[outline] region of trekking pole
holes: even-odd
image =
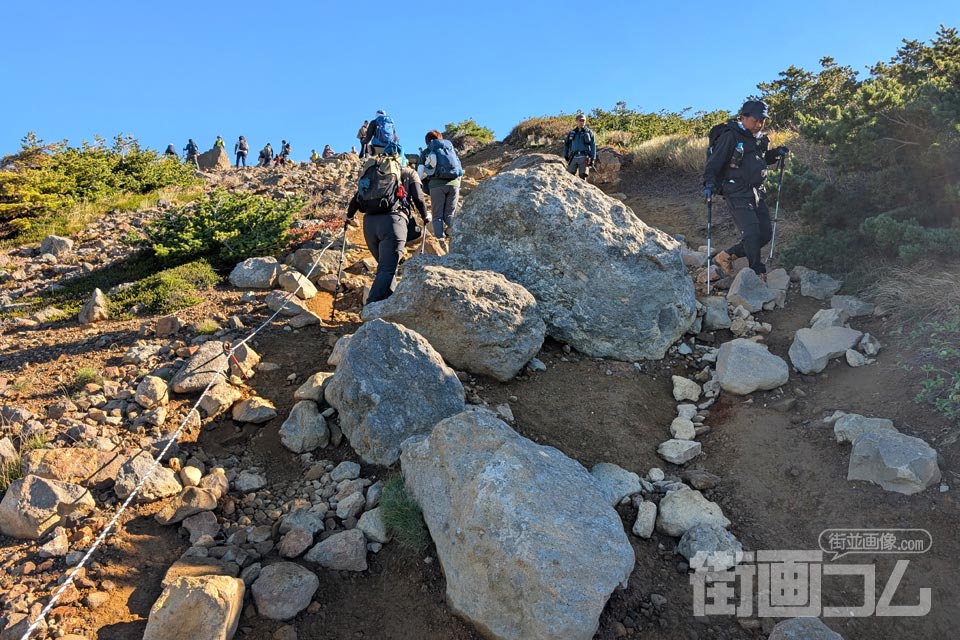
[[[769,259],[772,259],[774,255],[776,233],[779,210],[780,197],[785,166],[787,155],[783,155],[779,160],[780,168],[779,167],[778,186],[777,197],[775,206],[775,210],[771,240]]]
[[[347,231],[349,222],[349,218],[344,222],[343,233],[343,237],[341,243],[341,249],[339,259],[337,275],[337,282],[331,306],[330,322],[334,321],[335,307],[337,299],[341,290],[341,282],[344,259],[347,242]]]
[[[712,194],[706,198],[707,208],[707,262],[707,295],[709,296],[711,292],[712,270],[711,260],[712,238]]]

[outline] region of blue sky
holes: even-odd
[[[97,134],[132,133],[148,146],[160,149],[172,141],[180,150],[191,136],[206,150],[221,133],[230,149],[242,133],[256,150],[269,140],[276,150],[284,137],[292,143],[294,159],[305,160],[313,148],[349,149],[359,125],[381,107],[392,115],[407,151],[416,150],[427,130],[470,117],[495,130],[499,139],[525,117],[612,107],[620,99],[641,110],[736,108],[757,85],[793,64],[814,70],[825,54],[857,69],[890,57],[903,38],[931,40],[940,24],[960,26],[960,2],[941,0],[912,3],[880,1],[865,3],[786,0],[727,6],[717,2],[484,2],[379,3],[375,2],[168,0],[163,2],[97,1],[84,2],[10,0],[3,9],[3,98],[0,102],[0,154],[14,152],[29,129],[48,141],[66,138],[74,145]]]

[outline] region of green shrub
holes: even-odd
[[[22,235],[41,229],[47,232],[57,232],[70,221],[69,210],[83,203],[98,204],[98,213],[102,215],[110,208],[109,200],[127,194],[146,194],[165,187],[175,185],[185,186],[197,182],[192,169],[176,160],[159,157],[156,151],[142,148],[131,136],[117,136],[110,147],[103,138],[95,137],[94,143],[82,142],[81,147],[68,147],[66,141],[48,144],[31,132],[22,139],[20,152],[3,158],[0,162],[0,237],[23,241]]]
[[[220,329],[220,325],[214,320],[210,318],[205,318],[195,323],[194,328],[197,334],[202,335],[210,335],[215,333]]]
[[[920,368],[923,376],[920,382],[920,390],[915,399],[918,402],[931,405],[935,410],[952,420],[960,418],[960,345],[960,306],[943,316],[922,322],[914,329],[912,336],[916,350],[917,358],[923,363]]]
[[[691,115],[688,109],[678,112],[663,110],[652,114],[628,108],[625,102],[619,101],[610,112],[596,107],[588,115],[587,123],[600,140],[611,140],[611,144],[626,137],[635,144],[661,136],[684,135],[705,136],[712,126],[729,118],[730,114],[726,111],[696,112]],[[560,141],[575,125],[575,115],[562,115],[527,119],[515,126],[505,140],[510,144],[525,145],[531,140],[542,139]]]
[[[10,484],[18,479],[22,478],[22,473],[21,460],[19,456],[5,464],[0,464],[0,497],[6,491]]]
[[[204,300],[197,291],[212,288],[221,278],[206,260],[199,260],[161,271],[138,281],[124,288],[110,298],[111,310],[119,316],[127,316],[137,314],[166,315],[198,304]]]
[[[465,136],[476,138],[480,143],[487,144],[494,142],[494,133],[491,129],[479,125],[472,119],[468,119],[457,123],[447,123],[442,135],[446,138],[451,138]]]
[[[388,532],[401,546],[419,553],[423,552],[430,544],[430,537],[425,525],[420,507],[407,492],[402,476],[394,476],[387,481],[383,488],[380,504],[383,514],[383,520]]]
[[[82,389],[86,384],[100,382],[100,377],[96,368],[90,367],[85,367],[78,370],[75,375],[73,386],[77,389]]]
[[[193,205],[168,211],[149,226],[147,234],[154,251],[160,259],[179,260],[203,256],[212,259],[219,265],[228,265],[249,257],[272,255],[280,251],[287,242],[290,225],[295,214],[302,208],[304,201],[299,198],[286,198],[280,201],[249,194],[231,194],[222,189],[218,189]]]

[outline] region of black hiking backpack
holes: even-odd
[[[369,215],[383,214],[393,212],[399,200],[406,196],[401,181],[401,167],[399,157],[392,154],[382,154],[369,160],[364,164],[358,184],[357,197],[360,211]]]
[[[708,134],[708,144],[706,154],[706,158],[709,160],[713,152],[716,142],[722,133],[724,133],[728,128],[728,123],[724,122],[716,125],[711,128]]]

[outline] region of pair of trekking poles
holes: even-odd
[[[783,178],[787,156],[785,155],[778,159],[779,168],[778,173],[778,182],[777,195],[774,214],[770,250],[768,259],[772,259],[774,255],[775,244],[777,225],[779,214],[779,207]],[[711,273],[712,247],[712,211],[713,199],[712,194],[706,198],[707,210],[707,295],[709,296],[711,292],[712,275]]]

